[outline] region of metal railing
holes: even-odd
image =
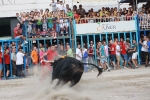
[[[90,18],[86,18],[76,19],[76,23],[79,24],[87,23],[91,23],[104,22],[112,22],[125,21],[129,21],[134,20],[134,16],[122,16],[120,17],[103,17],[99,18],[101,17]]]
[[[141,30],[146,29],[150,29],[150,14],[145,14],[143,15],[139,15],[139,25]]]

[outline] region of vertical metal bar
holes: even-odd
[[[89,35],[87,35],[87,48],[89,48]]]
[[[140,38],[139,35],[140,37],[140,30],[139,32],[140,29],[139,24],[138,20],[139,22],[138,16],[133,17],[137,20],[135,20],[136,32],[136,40],[137,44]],[[138,64],[140,65],[141,64],[140,60],[140,56],[139,53],[140,55],[139,49],[139,45],[138,48],[138,52],[137,50],[138,54]],[[139,34],[138,35],[138,33],[139,33]]]
[[[46,40],[44,38],[44,47],[46,50]]]
[[[81,48],[83,48],[83,36],[82,35],[80,36],[81,42],[80,40],[81,44]]]
[[[120,33],[118,33],[118,41],[120,41]]]
[[[77,33],[76,28],[76,21],[74,19],[73,21],[74,33],[75,45],[75,53],[76,51],[77,45],[76,42],[77,44],[76,37]]]
[[[136,34],[137,33],[133,33],[133,38],[135,41]]]
[[[40,52],[40,50],[39,43],[40,45],[39,40],[37,40],[38,44],[37,47],[38,45],[38,52]],[[45,49],[46,51],[46,48]]]
[[[146,34],[146,30],[144,30],[144,36],[148,35]]]
[[[2,42],[2,46],[3,56],[3,60],[4,72],[3,70],[4,74],[4,76],[3,74],[5,80],[6,78],[6,70],[5,65],[4,52],[4,42]]]
[[[12,65],[11,56],[11,52],[13,51],[9,51],[10,61],[10,74],[11,76],[10,77],[12,78]],[[9,40],[9,44],[10,46],[10,42]]]
[[[126,41],[126,32],[124,32],[124,41]]]
[[[64,50],[66,50],[65,39],[63,38]]]
[[[99,34],[100,42],[102,40],[101,35],[102,34]]]
[[[108,33],[106,33],[106,43],[108,46]]]
[[[114,33],[112,33],[112,40],[114,43]]]
[[[130,32],[130,41],[132,47],[132,32]]]
[[[95,35],[93,35],[94,48],[94,60],[97,62],[94,62],[98,65],[96,52],[96,42]]]

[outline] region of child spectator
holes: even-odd
[[[43,21],[42,27],[43,25],[43,29],[47,30],[47,20],[45,14],[43,17],[42,23]]]
[[[47,36],[46,35],[46,29],[44,28],[40,35],[43,37]]]
[[[39,27],[36,33],[36,37],[38,38],[42,37],[40,36],[41,32],[41,29],[40,31]]]
[[[36,43],[36,28],[33,28],[31,36],[32,36],[33,43]]]
[[[48,23],[48,28],[51,28],[49,29],[53,28],[53,23],[52,16],[50,14],[48,18],[47,17]]]
[[[65,31],[66,31],[66,35],[68,35],[68,28],[69,24],[68,26],[68,20],[66,18],[63,22],[63,26]]]
[[[56,22],[56,30],[58,36],[60,33],[60,28],[59,23],[59,19],[57,19]]]
[[[51,32],[52,36],[54,39],[57,38],[55,29],[53,27]]]

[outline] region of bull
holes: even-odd
[[[77,84],[80,80],[84,70],[84,66],[85,64],[88,65],[92,65],[97,68],[98,72],[97,78],[103,71],[103,69],[93,64],[87,63],[83,63],[80,61],[74,58],[70,57],[66,57],[64,58],[60,58],[57,60],[56,60],[52,63],[53,69],[52,75],[52,79],[51,83],[56,79],[58,79],[58,81],[55,87],[57,87],[62,81],[62,85],[63,85],[70,81],[72,83],[69,86],[71,87]]]

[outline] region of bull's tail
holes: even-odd
[[[99,72],[97,76],[97,77],[103,72],[103,68],[101,68],[98,66],[94,64],[88,63],[82,63],[85,65],[92,65],[97,68],[98,72]]]

